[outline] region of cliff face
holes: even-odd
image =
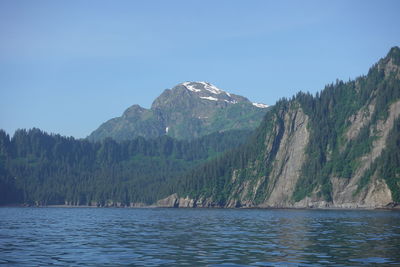
[[[223,167],[216,163],[216,176],[202,180],[203,189],[187,194],[182,189],[181,196],[175,195],[175,207],[262,207],[285,208],[376,208],[396,205],[400,199],[400,48],[394,47],[388,55],[371,68],[368,75],[346,83],[338,82],[329,86],[315,97],[308,94],[299,94],[291,100],[285,100],[273,107],[258,130],[260,138],[252,144],[248,145],[247,150],[256,151],[247,158],[235,161],[239,157],[249,154],[239,152],[224,162],[247,162],[240,167]],[[205,177],[196,174],[191,177]],[[207,172],[207,168],[199,171]]]
[[[293,193],[300,174],[301,168],[305,160],[305,149],[309,141],[309,132],[307,128],[309,118],[300,107],[298,103],[294,103],[288,110],[276,114],[273,119],[274,123],[272,128],[267,135],[263,143],[264,150],[260,159],[255,161],[251,161],[244,170],[236,169],[233,173],[231,182],[234,185],[229,196],[226,206],[231,207],[243,206],[248,207],[285,207],[291,205],[292,201],[291,197]]]
[[[328,201],[321,197],[317,188],[309,195],[299,201],[294,201],[293,196],[304,165],[308,163],[306,150],[309,143],[314,141],[310,139],[309,118],[299,105],[282,113],[282,123],[275,123],[270,135],[267,135],[264,143],[265,151],[262,160],[250,163],[246,169],[237,169],[232,172],[231,181],[232,189],[226,202],[221,204],[217,202],[211,197],[201,196],[197,198],[192,198],[188,196],[180,197],[176,193],[157,203],[161,207],[227,207],[231,208],[240,207],[281,208],[374,208],[385,207],[394,202],[391,191],[384,178],[379,175],[378,171],[374,172],[368,184],[359,190],[360,181],[370,167],[381,155],[386,146],[388,136],[400,115],[400,100],[390,105],[389,115],[385,120],[381,120],[369,130],[376,132],[371,151],[357,159],[359,163],[354,173],[350,178],[338,177],[333,173],[329,175],[329,180],[332,186],[332,199]],[[362,127],[363,121],[358,121],[357,123],[353,122],[347,132],[349,143],[356,133],[349,134],[353,129]],[[261,175],[258,171],[261,164],[268,164],[269,171],[267,175]],[[262,200],[258,199],[261,194]]]
[[[307,145],[310,141],[309,136],[309,132],[307,128],[308,122],[308,116],[304,114],[301,108],[290,109],[284,116],[284,130],[282,139],[279,146],[278,152],[274,161],[272,164],[272,171],[270,175],[267,191],[267,198],[263,201],[261,205],[276,207],[288,206],[292,204],[291,198],[300,175],[302,165],[303,165],[306,158],[305,155],[305,150]]]
[[[397,101],[389,106],[389,116],[384,120],[379,120],[375,125],[371,126],[369,130],[375,132],[375,139],[372,144],[372,148],[370,152],[363,155],[359,158],[359,165],[354,174],[350,179],[342,179],[339,177],[330,176],[333,189],[333,206],[338,207],[382,207],[394,201],[390,190],[384,179],[377,172],[373,172],[370,183],[357,193],[359,182],[363,176],[370,167],[382,153],[386,146],[388,135],[395,125],[396,120],[400,115],[400,101]],[[362,122],[354,123],[352,125],[362,124]]]

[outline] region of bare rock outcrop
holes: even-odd
[[[178,206],[181,208],[191,208],[196,207],[196,204],[194,199],[189,198],[189,196],[185,197],[187,198],[180,197],[182,198],[179,198]]]
[[[157,201],[156,206],[159,207],[170,208],[174,208],[179,206],[179,198],[177,194],[175,193],[163,199]]]
[[[286,207],[292,205],[293,203],[291,199],[297,182],[299,178],[301,169],[305,159],[305,149],[309,141],[309,132],[307,128],[308,122],[308,117],[300,107],[286,113],[284,119],[284,131],[277,154],[273,163],[272,171],[269,180],[268,192],[270,192],[268,199],[261,206],[276,207]]]

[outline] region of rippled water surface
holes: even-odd
[[[333,211],[303,210],[244,210],[210,209],[132,209],[102,208],[0,208],[0,264],[31,265],[39,266],[56,265],[114,266],[119,265],[184,265],[195,266],[276,265],[311,266],[320,265],[348,265],[357,266],[365,264],[400,265],[400,212],[386,211]]]

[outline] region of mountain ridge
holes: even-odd
[[[118,141],[127,140],[140,136],[148,138],[154,138],[165,135],[180,139],[192,139],[212,133],[230,130],[251,129],[256,128],[267,110],[269,106],[262,104],[250,102],[247,98],[226,92],[207,82],[185,82],[177,85],[170,89],[164,90],[153,102],[149,110],[137,105],[133,105],[125,110],[122,116],[111,119],[104,123],[89,135],[88,139],[92,141],[97,141],[110,137]]]

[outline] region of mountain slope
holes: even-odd
[[[229,153],[178,179],[175,198],[178,206],[267,207],[337,207],[341,208],[360,207],[383,207],[400,201],[400,49],[394,46],[387,55],[369,70],[368,75],[346,83],[339,81],[328,86],[314,97],[309,94],[300,93],[290,100],[281,100],[267,114],[251,142],[233,152]]]
[[[192,139],[206,135],[215,132],[221,132],[230,130],[247,129],[255,129],[261,121],[267,110],[267,106],[262,104],[254,103],[243,97],[226,92],[209,83],[203,82],[186,82],[178,85],[171,89],[165,90],[153,103],[150,109],[143,108],[138,105],[133,105],[124,112],[122,116],[110,120],[104,123],[87,138],[92,141],[98,141],[108,137],[118,140],[128,140],[140,136],[147,138],[153,138],[165,135],[175,138],[182,139]]]

